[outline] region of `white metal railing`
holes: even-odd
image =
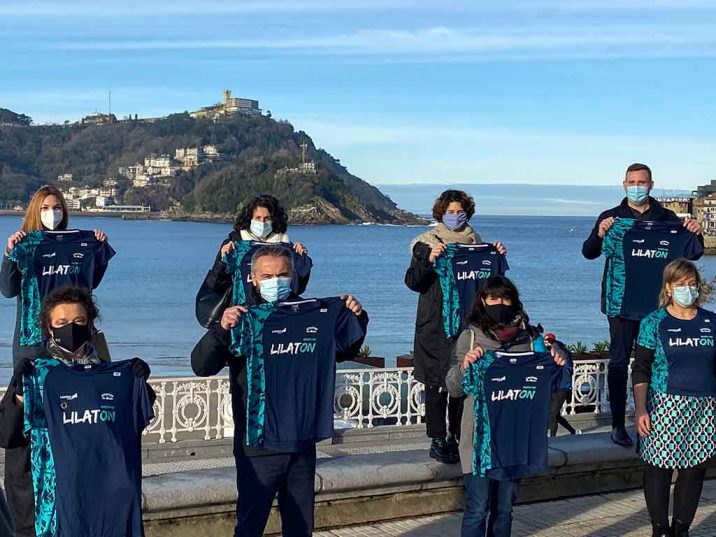
[[[149,381],[158,396],[154,405],[155,417],[143,434],[156,443],[174,442],[185,439],[210,440],[234,436],[233,419],[228,377],[219,376],[206,378],[188,377],[153,378]],[[334,418],[338,427],[367,428],[384,425],[408,425],[422,423],[425,411],[424,400],[424,385],[415,379],[412,368],[338,369],[334,402]],[[609,412],[606,359],[578,360],[574,364],[572,398],[565,405],[562,412],[569,415],[588,412],[604,415]],[[633,399],[630,391],[626,410],[633,411]]]

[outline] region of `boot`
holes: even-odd
[[[652,524],[652,537],[671,537],[670,529],[668,526],[664,526],[657,524]]]
[[[674,518],[672,522],[671,533],[671,537],[689,537],[689,527],[679,520]]]
[[[459,436],[452,433],[450,433],[447,438],[447,447],[450,454],[459,461]]]
[[[630,447],[634,444],[631,438],[624,427],[621,427],[613,427],[611,434],[611,440],[616,444],[625,447]]]
[[[432,439],[429,455],[433,458],[442,463],[451,464],[459,462],[459,458],[454,455],[444,437],[437,437]]]

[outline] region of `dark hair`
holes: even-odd
[[[263,246],[254,253],[251,259],[251,271],[254,272],[257,260],[262,257],[269,256],[285,258],[288,262],[293,273],[294,267],[293,256],[290,249],[284,245],[276,244],[278,245]]]
[[[523,309],[516,286],[507,277],[501,276],[492,276],[486,280],[479,293],[476,296],[469,314],[465,320],[467,324],[473,324],[480,327],[485,334],[487,334],[498,326],[486,313],[484,301],[488,296],[495,298],[509,299],[518,314],[526,324],[529,320]]]
[[[49,337],[51,324],[50,317],[52,310],[57,306],[63,304],[79,304],[83,306],[87,313],[88,325],[90,329],[94,328],[94,321],[99,318],[99,310],[89,289],[83,287],[71,286],[63,286],[53,290],[43,298],[41,306],[39,321],[44,334]]]
[[[243,207],[236,219],[234,225],[234,229],[237,233],[243,230],[249,229],[255,208],[260,207],[267,209],[271,215],[272,229],[273,233],[285,233],[287,230],[288,217],[277,198],[271,195],[266,194],[255,197]]]
[[[639,163],[632,163],[627,169],[625,175],[625,180],[627,174],[631,172],[646,171],[650,182],[652,180],[652,174],[651,170],[647,165]]]
[[[450,203],[457,202],[461,204],[464,211],[466,212],[469,221],[475,213],[475,204],[474,200],[470,195],[463,191],[455,190],[447,190],[442,192],[435,202],[432,209],[432,215],[436,221],[441,222],[445,214]]]

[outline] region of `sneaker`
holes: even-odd
[[[616,444],[625,447],[629,447],[633,446],[633,442],[631,438],[624,427],[613,427],[611,434],[611,440]]]
[[[444,437],[432,438],[431,446],[429,453],[430,457],[435,459],[440,462],[448,464],[459,462],[459,458],[455,456],[449,446],[447,441]]]

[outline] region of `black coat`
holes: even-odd
[[[413,352],[414,362],[414,375],[417,380],[427,385],[444,387],[446,374],[450,366],[452,351],[456,340],[447,338],[444,331],[442,313],[442,302],[443,296],[438,277],[429,258],[431,248],[425,243],[417,242],[414,246],[410,265],[405,275],[405,283],[409,289],[419,294],[415,327],[414,348]]]

